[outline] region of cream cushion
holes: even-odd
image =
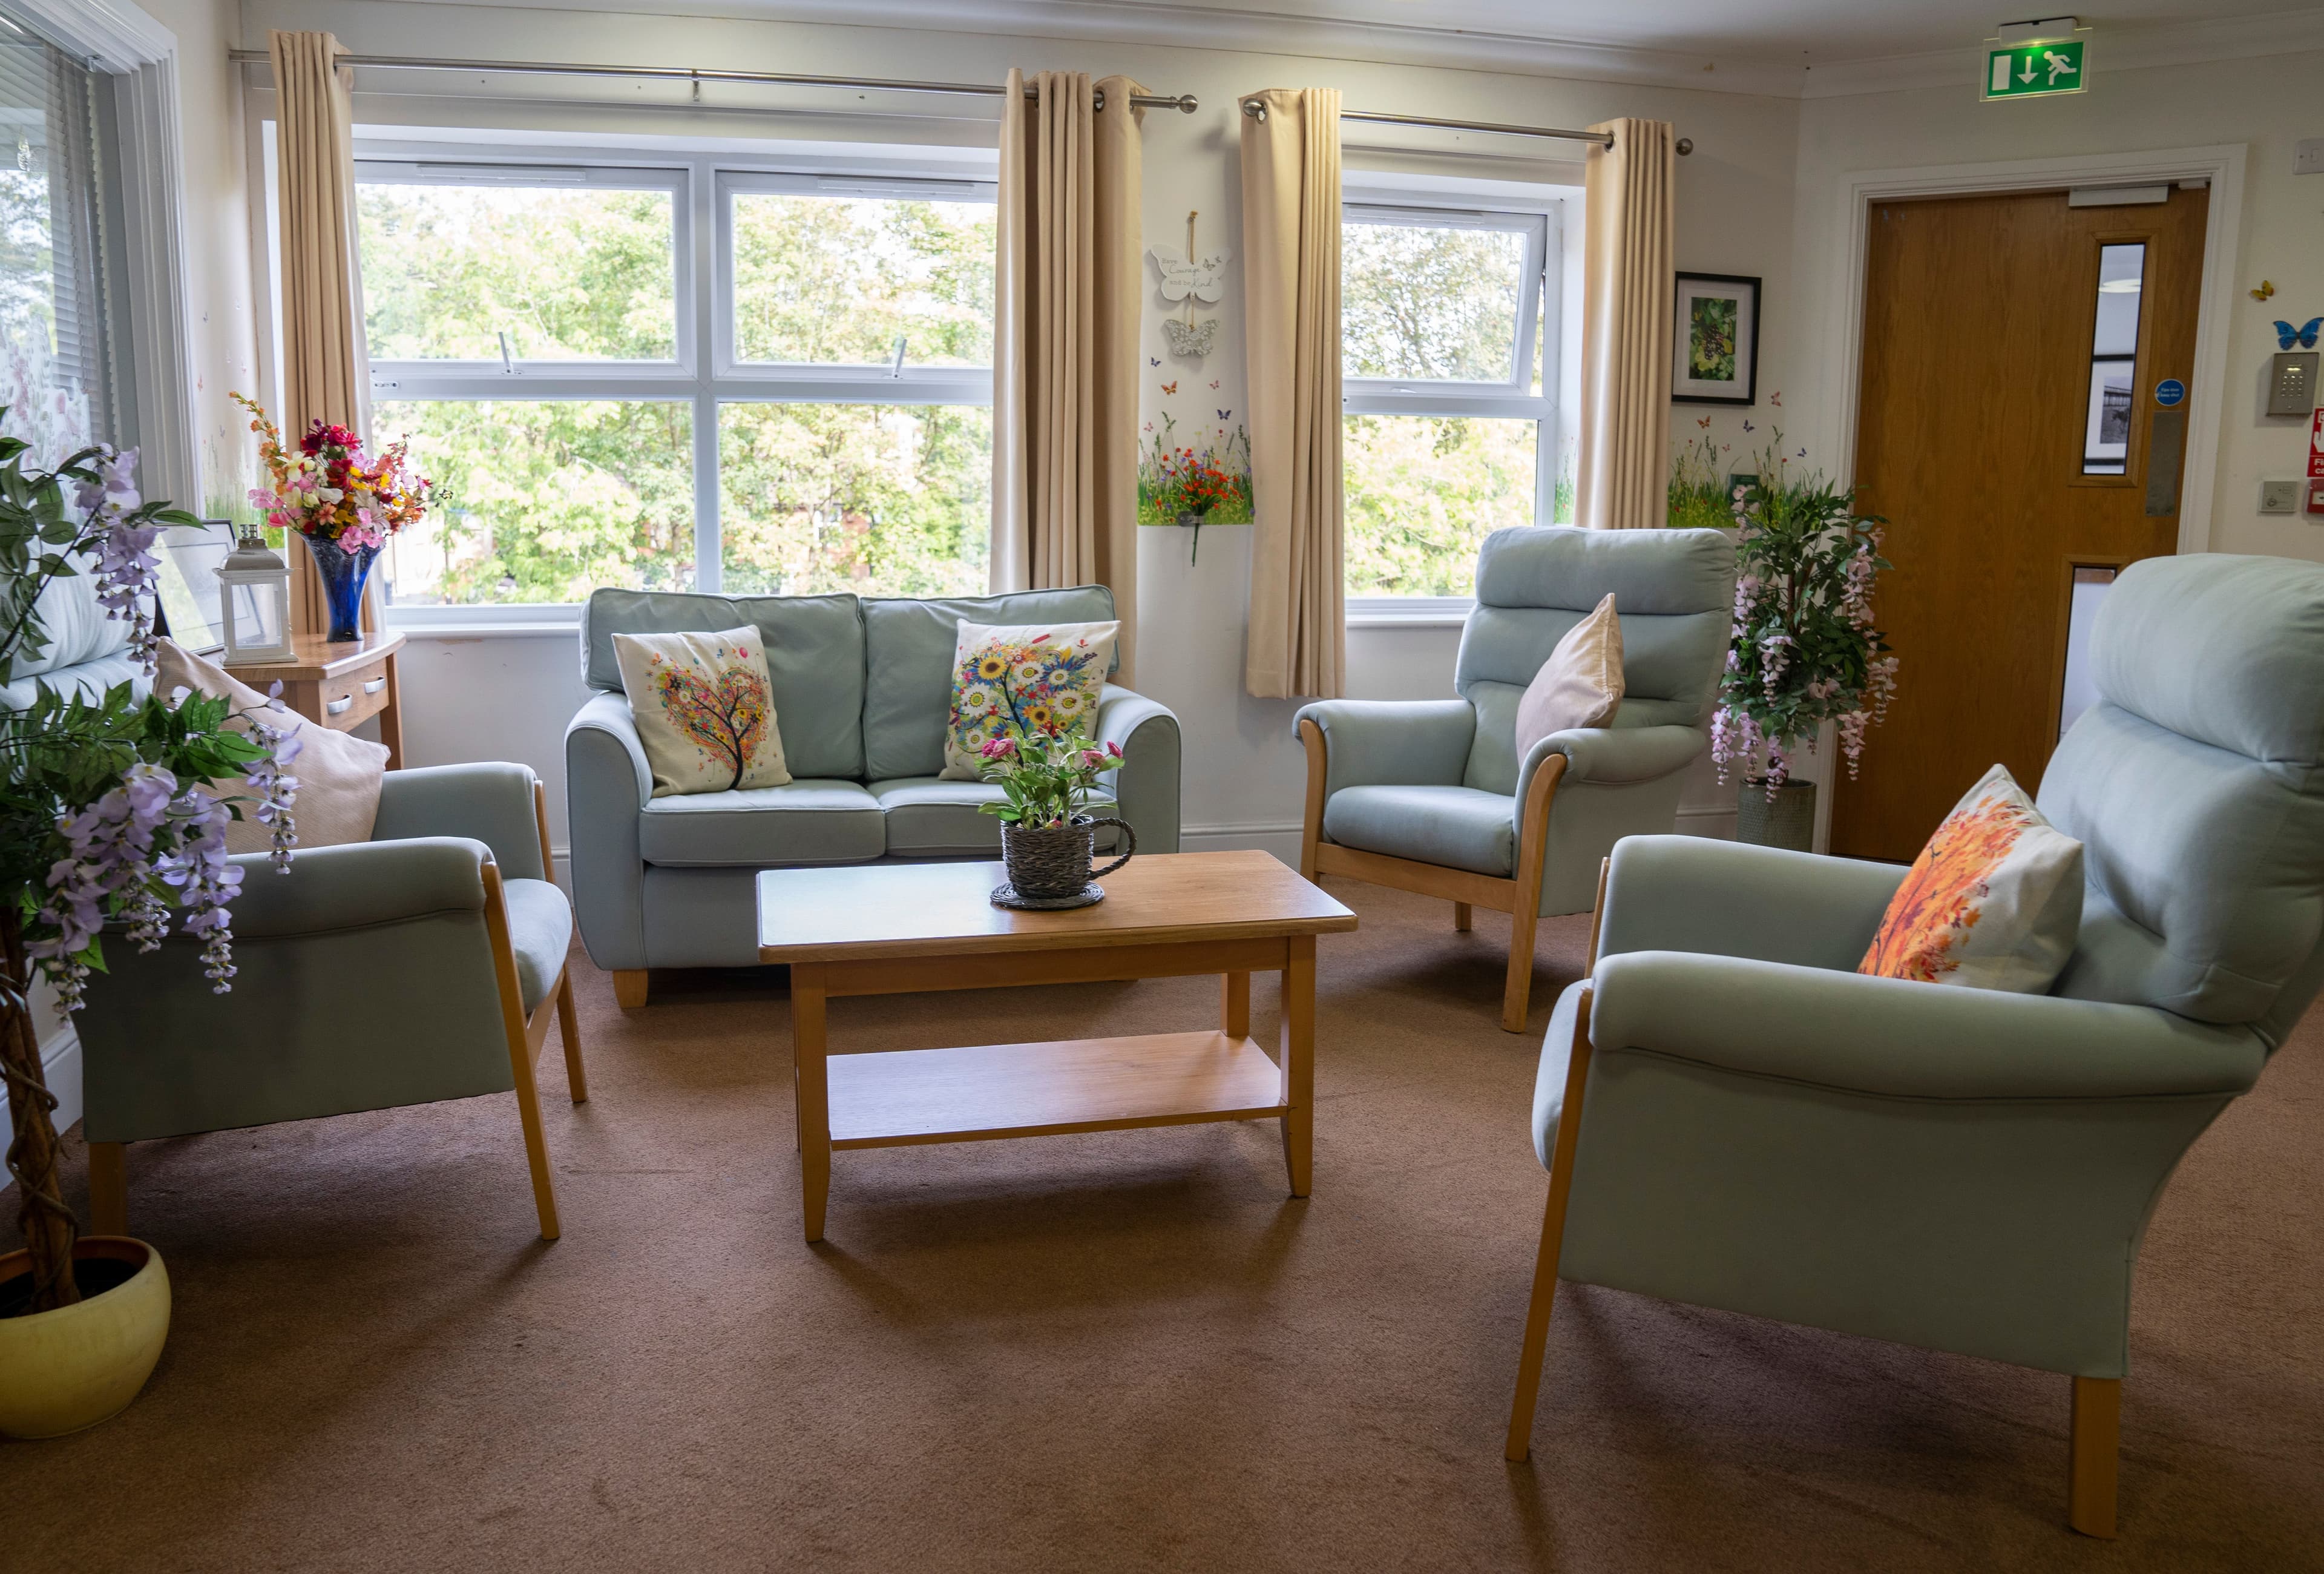
[[[1864,974],[2024,993],[2045,993],[2070,958],[2079,937],[2084,882],[2082,844],[2052,827],[2005,767],[1996,764],[1948,814],[1898,886],[1858,971]]]
[[[330,729],[286,709],[270,718],[270,725],[291,724],[300,745],[287,772],[298,783],[292,807],[296,846],[319,847],[369,841],[375,821],[389,752],[383,745]],[[158,644],[155,691],[166,698],[183,689],[229,700],[242,714],[266,709],[269,698],[235,678],[226,669],[183,651],[165,637]],[[249,799],[237,806],[244,817],[228,823],[226,844],[232,854],[263,853],[272,848],[272,831],[252,818],[256,796],[240,778],[205,789],[215,796]],[[239,715],[228,723],[235,731],[246,731],[248,721]]]
[[[790,783],[771,696],[771,685],[761,631],[747,626],[715,633],[614,634],[612,639],[622,684],[653,776],[652,797],[779,787]]]
[[[1564,730],[1601,727],[1610,724],[1625,695],[1623,644],[1612,593],[1561,639],[1520,699],[1515,727],[1515,753],[1521,762],[1542,738]]]

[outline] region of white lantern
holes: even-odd
[[[224,662],[228,666],[287,662],[293,657],[290,614],[290,570],[281,557],[268,548],[254,528],[239,537],[235,550],[217,572],[221,596],[221,627],[226,643]]]

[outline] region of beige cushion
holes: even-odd
[[[779,787],[790,782],[771,697],[771,688],[761,634],[749,626],[716,633],[613,634],[613,643],[624,690],[653,776],[652,797]]]
[[[2052,827],[2004,766],[1996,764],[1947,815],[1899,885],[1858,972],[1864,974],[2024,993],[2045,993],[2070,958],[2078,938],[2084,884],[2082,844]]]
[[[292,810],[297,847],[319,847],[369,841],[375,822],[389,750],[383,745],[331,729],[287,710],[269,719],[272,725],[295,724],[294,732],[301,745],[288,772],[298,782]],[[168,697],[181,688],[230,700],[241,713],[265,709],[269,699],[215,663],[185,652],[165,638],[159,642],[154,691]],[[244,817],[230,822],[226,832],[228,851],[238,854],[267,852],[272,847],[272,831],[252,818],[256,796],[240,778],[208,789],[216,796],[252,799],[237,806]],[[228,724],[236,731],[247,730],[247,722],[238,716]]]
[[[1120,625],[1118,621],[1020,625],[984,625],[964,620],[958,624],[942,780],[981,781],[981,747],[994,737],[1022,736],[1028,728],[1095,735],[1100,699]]]
[[[1623,648],[1614,595],[1609,594],[1559,642],[1518,702],[1514,746],[1521,762],[1538,740],[1563,730],[1603,727],[1611,722],[1625,693]]]

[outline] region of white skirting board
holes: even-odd
[[[69,1023],[60,1028],[42,1046],[43,1072],[47,1086],[60,1101],[52,1117],[55,1128],[60,1134],[81,1119],[84,1106],[81,1050],[75,1029]],[[13,1116],[5,1095],[0,1095],[0,1145],[5,1145],[7,1132],[13,1131]],[[0,1170],[0,1191],[13,1185],[13,1178]]]

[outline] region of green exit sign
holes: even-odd
[[[2083,91],[2086,88],[2085,41],[2070,39],[2045,42],[2023,43],[1987,51],[1983,97],[1988,100],[2047,97]]]

